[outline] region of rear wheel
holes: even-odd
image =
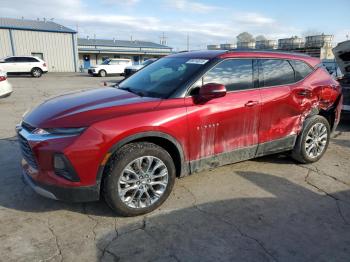
[[[103,181],[103,192],[105,200],[110,207],[119,214],[126,216],[132,216],[144,214],[152,211],[161,205],[168,197],[173,187],[176,175],[175,168],[172,158],[166,150],[154,144],[146,142],[128,144],[120,149],[115,155],[111,161],[112,168]]]
[[[322,157],[326,150],[328,146],[330,138],[330,126],[327,120],[323,116],[317,115],[305,120],[304,126],[302,132],[298,137],[294,148],[292,152],[292,157],[296,160],[302,163],[310,163],[318,161]]]
[[[31,75],[34,77],[38,78],[41,77],[43,72],[42,71],[40,68],[33,68],[31,71]]]
[[[99,73],[100,78],[101,77],[105,77],[107,74],[105,70],[100,70]]]

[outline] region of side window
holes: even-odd
[[[233,91],[240,90],[249,89],[254,87],[253,78],[253,59],[230,59],[222,62],[217,65],[205,74],[203,78],[203,84],[212,83],[222,84],[226,86],[227,91]]]
[[[295,81],[299,81],[303,79],[313,71],[313,70],[310,66],[305,63],[301,61],[293,60],[290,61],[294,69],[295,73]]]
[[[16,62],[16,57],[8,57],[10,58],[6,58],[5,61],[7,63],[12,63]]]
[[[16,62],[20,63],[29,62],[27,57],[17,57]]]
[[[27,62],[32,62],[30,63],[36,62],[40,62],[36,59],[31,57],[28,57],[27,60]]]
[[[290,84],[295,82],[294,75],[294,70],[290,64],[287,60],[275,59],[260,59],[259,62],[260,65],[259,70],[259,86],[262,87],[276,86],[281,85]]]

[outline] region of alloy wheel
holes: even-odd
[[[152,156],[143,156],[132,161],[124,168],[118,182],[118,190],[119,196],[123,203],[129,207],[139,209],[149,207],[158,201],[164,193],[167,187],[169,177],[167,168],[163,161],[156,157]]]
[[[322,123],[315,123],[309,130],[306,136],[305,143],[305,151],[308,157],[313,158],[315,158],[321,155],[325,149],[328,140],[328,136],[327,127]]]

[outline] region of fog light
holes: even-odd
[[[54,169],[56,175],[64,178],[71,181],[76,182],[80,181],[80,180],[71,164],[64,154],[60,154],[58,153],[54,155],[54,159],[53,163]]]

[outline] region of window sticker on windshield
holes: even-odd
[[[202,64],[202,65],[208,62],[208,60],[206,59],[191,59],[187,61],[186,64]]]

